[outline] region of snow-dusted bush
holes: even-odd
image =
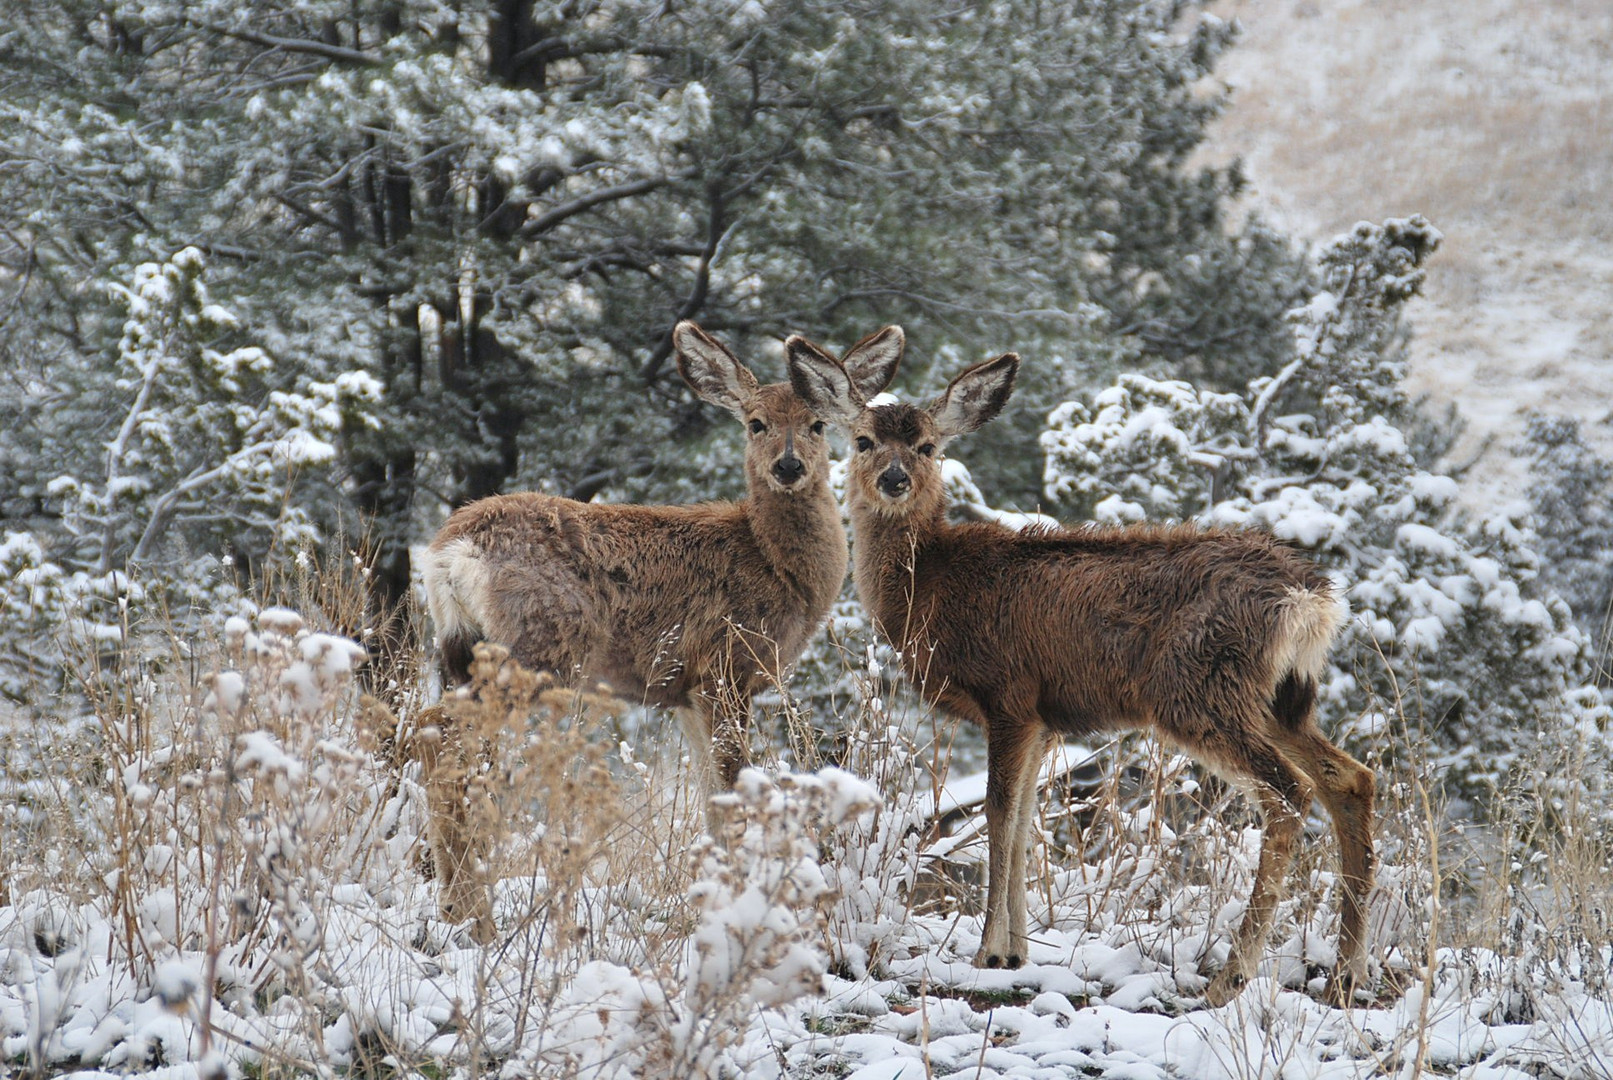
[[[914,732],[889,712],[881,680],[884,670],[878,646],[868,644],[862,665],[847,674],[856,695],[837,758],[854,774],[867,778],[884,799],[877,812],[847,822],[824,869],[837,897],[829,921],[829,948],[836,971],[857,978],[882,970],[911,913],[922,862],[921,847],[938,786],[944,782],[944,762],[923,759],[915,744]]]
[[[1529,463],[1529,493],[1542,581],[1570,603],[1580,627],[1604,650],[1613,601],[1613,465],[1585,440],[1577,420],[1560,416],[1532,415],[1518,449]]]
[[[774,777],[747,768],[732,791],[713,800],[714,833],[698,840],[691,854],[696,872],[685,896],[690,928],[672,941],[673,951],[628,962],[592,957],[563,972],[527,1042],[516,1048],[507,1067],[520,1073],[605,1079],[649,1076],[708,1078],[750,1075],[773,1054],[749,1036],[760,1016],[821,991],[827,960],[823,948],[824,910],[834,893],[820,863],[820,846],[832,830],[864,816],[879,803],[871,787],[838,769]]]
[[[298,1032],[317,1041],[340,982],[324,955],[332,934],[341,937],[345,890],[360,882],[381,888],[396,870],[398,852],[386,848],[387,810],[396,800],[357,732],[337,726],[338,706],[365,651],[349,639],[308,630],[294,611],[269,609],[225,623],[227,667],[204,677],[188,696],[127,669],[98,698],[100,786],[75,788],[55,842],[78,850],[83,864],[61,863],[56,874],[32,882],[42,906],[15,909],[0,917],[10,969],[40,1002],[49,997],[56,1024],[23,1047],[31,1068],[41,1072],[62,1061],[87,1061],[131,1071],[221,1054],[237,1036],[258,1047],[243,1059],[251,1061],[275,1038]],[[40,918],[50,919],[48,947],[41,948]],[[54,756],[70,757],[75,747],[55,745]]]
[[[866,826],[880,799],[871,786],[839,770],[772,776],[752,770],[712,807],[713,834],[688,843],[687,823],[699,810],[672,811],[652,770],[630,758],[621,776],[602,766],[601,729],[546,683],[489,650],[479,660],[496,715],[455,729],[492,743],[469,787],[495,840],[482,850],[497,881],[492,941],[485,949],[435,917],[435,889],[419,875],[429,779],[383,755],[392,719],[374,703],[360,708],[350,677],[365,651],[347,638],[312,630],[295,611],[273,607],[224,620],[221,666],[185,688],[126,669],[97,701],[99,731],[91,767],[26,789],[19,759],[0,755],[0,783],[9,794],[29,789],[34,812],[30,867],[17,860],[18,815],[0,817],[0,1057],[44,1075],[68,1063],[136,1073],[170,1067],[229,1075],[270,1066],[317,1073],[392,1060],[560,1076],[742,1076],[773,1058],[764,1032],[797,999],[819,993],[832,958],[825,942],[841,879],[824,865],[839,829]]]
[[[0,695],[19,703],[49,697],[47,692],[61,685],[63,650],[82,659],[125,646],[132,604],[137,609],[147,598],[146,589],[119,569],[100,573],[81,569],[69,570],[50,558],[35,533],[7,531],[0,545]]]
[[[0,553],[0,595],[8,618],[0,629],[9,695],[29,698],[52,684],[64,641],[94,648],[131,646],[126,633],[152,600],[181,621],[196,603],[220,599],[219,560],[233,552],[289,554],[321,538],[312,517],[292,495],[300,471],[329,467],[339,434],[371,422],[368,410],[378,399],[379,383],[357,371],[323,383],[281,373],[270,355],[254,345],[220,345],[239,336],[238,318],[208,296],[205,259],[195,248],[184,248],[165,261],[138,265],[129,283],[108,286],[127,313],[114,362],[116,403],[101,456],[62,460],[42,496],[60,515],[31,532],[9,533]]]
[[[168,566],[187,557],[186,544],[217,549],[230,544],[254,551],[316,537],[307,513],[287,496],[299,470],[326,467],[336,456],[333,440],[345,429],[366,422],[365,406],[378,400],[379,383],[358,371],[325,382],[276,379],[274,358],[250,344],[219,350],[213,343],[240,327],[236,316],[210,298],[204,282],[205,258],[194,248],[185,248],[164,262],[140,264],[129,284],[112,286],[127,313],[117,355],[120,419],[98,472],[60,475],[47,487],[52,498],[61,500],[75,559],[93,558],[101,572],[127,565]]]
[[[1593,761],[1611,761],[1608,712],[1592,682],[1592,651],[1562,598],[1540,584],[1536,539],[1522,508],[1502,510],[1471,526],[1455,511],[1456,481],[1427,470],[1415,457],[1408,432],[1416,413],[1404,390],[1398,309],[1423,283],[1423,264],[1440,235],[1419,216],[1378,225],[1362,223],[1324,248],[1318,260],[1323,290],[1291,313],[1297,356],[1274,376],[1257,378],[1242,395],[1205,391],[1184,382],[1125,375],[1087,402],[1070,401],[1052,412],[1045,435],[1047,493],[1068,516],[1110,521],[1192,517],[1207,524],[1262,527],[1310,552],[1336,574],[1354,613],[1322,701],[1331,723],[1365,715],[1370,735],[1378,716],[1403,710],[1438,748],[1432,761],[1470,793],[1493,792],[1507,783],[1537,740],[1586,746]]]

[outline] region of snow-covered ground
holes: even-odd
[[[827,924],[839,942],[880,940],[877,974],[827,976],[824,992],[739,1008],[726,1032],[702,1031],[690,1009],[713,996],[704,980],[758,974],[745,960],[755,926],[782,915],[765,904],[748,912],[743,894],[726,896],[716,948],[706,919],[691,938],[683,968],[645,964],[629,923],[657,917],[624,880],[590,890],[594,959],[567,968],[554,962],[568,953],[522,917],[543,882],[510,880],[500,888],[500,936],[483,949],[435,920],[431,887],[409,875],[390,883],[356,874],[311,900],[320,925],[299,962],[274,955],[288,944],[268,934],[255,950],[230,946],[211,969],[206,949],[166,949],[159,923],[177,916],[154,895],[141,906],[156,959],[120,963],[120,928],[102,908],[37,891],[0,910],[0,1046],[12,1067],[40,1062],[42,1075],[194,1077],[210,1064],[296,1076],[345,1069],[456,1067],[452,1073],[605,1077],[700,1076],[851,1076],[857,1080],[1112,1077],[1133,1080],[1460,1075],[1475,1078],[1605,1077],[1613,1056],[1613,1013],[1606,998],[1607,947],[1566,957],[1536,942],[1526,956],[1479,949],[1439,949],[1427,980],[1392,950],[1405,991],[1348,1012],[1319,1003],[1306,965],[1329,960],[1332,920],[1325,907],[1291,900],[1264,975],[1224,1009],[1199,1007],[1201,953],[1219,959],[1241,904],[1211,886],[1180,888],[1146,845],[1130,844],[1113,860],[1061,868],[1033,894],[1034,942],[1028,966],[1016,971],[977,971],[969,963],[980,934],[979,916],[943,908],[893,924],[857,920],[858,881]],[[196,1019],[210,970],[220,990],[207,1004],[214,1030],[205,1046]],[[1246,887],[1247,861],[1229,868]]]
[[[518,934],[485,949],[466,945],[430,919],[430,889],[420,886],[377,897],[355,883],[328,912],[321,985],[259,1009],[242,990],[240,967],[225,965],[231,999],[212,1001],[212,1047],[234,1076],[255,1062],[279,1075],[319,1075],[318,1062],[339,1069],[481,1064],[494,1074],[508,1061],[518,1075],[611,1077],[700,1076],[853,1076],[856,1080],[1110,1077],[1130,1080],[1461,1076],[1475,1078],[1605,1077],[1613,1056],[1613,1011],[1585,987],[1585,973],[1480,950],[1439,950],[1434,978],[1377,1007],[1338,1011],[1270,977],[1257,980],[1236,1002],[1215,1011],[1196,1007],[1194,952],[1205,944],[1203,933],[1167,922],[1089,925],[1081,895],[1067,880],[1059,883],[1052,926],[1037,929],[1031,963],[1017,971],[977,971],[968,963],[979,933],[978,917],[937,914],[912,918],[895,937],[881,977],[827,978],[827,992],[775,1007],[744,1010],[709,1072],[657,1073],[637,1055],[659,1024],[676,1025],[683,980],[601,959],[575,970],[552,1001],[530,985],[546,954]],[[106,960],[118,931],[110,922],[82,910],[82,929],[51,957],[29,946],[12,909],[0,909],[6,976],[0,987],[0,1031],[9,1068],[24,1066],[38,1045],[48,1074],[92,1078],[134,1073],[173,1080],[201,1075],[203,1049],[195,1011],[205,954],[175,955],[143,980]],[[669,998],[667,1017],[652,1015]]]
[[[1472,0],[1458,4],[1443,0],[1222,0],[1213,10],[1240,21],[1245,32],[1217,72],[1234,90],[1233,106],[1211,137],[1211,157],[1243,156],[1253,183],[1252,205],[1300,237],[1319,243],[1359,220],[1423,212],[1446,237],[1431,265],[1424,299],[1413,306],[1414,334],[1409,390],[1458,407],[1471,425],[1447,464],[1460,464],[1490,444],[1464,487],[1464,501],[1477,506],[1524,494],[1528,479],[1510,451],[1530,410],[1567,414],[1587,421],[1587,434],[1606,451],[1613,446],[1613,364],[1613,7],[1604,0]]]
[[[414,765],[395,772],[365,742],[391,729],[341,691],[353,650],[276,609],[226,628],[235,667],[210,677],[190,708],[136,686],[91,727],[42,733],[36,747],[101,746],[75,786],[63,760],[32,760],[15,730],[1,779],[14,842],[0,896],[0,1063],[31,1077],[397,1076],[638,1078],[851,1076],[857,1080],[1117,1078],[1124,1080],[1463,1076],[1475,1079],[1606,1078],[1613,1063],[1612,949],[1605,921],[1550,925],[1520,891],[1491,944],[1448,945],[1438,850],[1426,833],[1414,747],[1378,765],[1388,800],[1378,832],[1382,859],[1369,933],[1377,996],[1344,1010],[1323,1003],[1336,932],[1334,854],[1326,825],[1311,823],[1259,975],[1229,1006],[1208,1010],[1199,998],[1243,913],[1261,835],[1226,797],[1208,804],[1185,759],[1125,743],[1131,789],[1114,770],[1099,790],[1047,798],[1031,866],[1031,954],[1021,970],[975,970],[984,848],[978,774],[935,784],[943,738],[924,748],[925,716],[889,716],[869,660],[841,770],[746,774],[714,809],[715,839],[704,835],[675,746],[619,747],[619,764],[604,770],[599,727],[515,688],[486,707],[500,719],[481,785],[489,801],[496,929],[486,945],[438,919],[435,889],[420,867],[428,786]],[[1045,774],[1053,785],[1086,763],[1086,751],[1062,750]],[[523,733],[503,709],[520,700],[534,716]],[[482,688],[520,686],[509,668]]]

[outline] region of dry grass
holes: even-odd
[[[418,689],[405,688],[403,717],[361,690],[348,671],[352,646],[281,607],[226,623],[221,646],[173,638],[171,657],[159,666],[88,656],[83,681],[91,738],[64,737],[58,722],[5,727],[7,789],[28,791],[32,811],[7,816],[0,834],[0,891],[44,960],[67,956],[73,975],[102,915],[111,929],[106,960],[142,994],[173,995],[175,1012],[215,1017],[198,1046],[146,1045],[106,1064],[137,1070],[219,1052],[271,1075],[327,1075],[332,1061],[363,1071],[426,1066],[447,1055],[473,1072],[526,1052],[528,1069],[563,1078],[630,1047],[653,1075],[695,1075],[747,1033],[755,1009],[784,1003],[817,986],[831,898],[815,862],[829,832],[870,805],[851,781],[752,777],[707,813],[687,761],[664,743],[641,761],[614,739],[621,703],[556,689],[494,648],[479,649],[471,692],[422,709]],[[305,561],[271,588],[274,598],[295,598],[327,628],[369,638],[362,558]],[[386,996],[410,994],[431,968],[453,989],[436,1052],[387,1017]],[[19,1065],[26,1075],[52,1076],[65,1054],[48,1015]],[[598,998],[601,963],[647,998],[611,1002]],[[394,687],[420,664],[405,657],[397,670],[373,673],[371,685]],[[64,1000],[72,986],[59,981],[40,1001]],[[787,912],[762,923],[734,911]],[[699,963],[693,940],[720,960]],[[354,986],[382,995],[361,1003]]]
[[[937,981],[947,959],[968,958],[983,886],[984,834],[977,819],[956,826],[977,841],[942,840],[929,812],[968,733],[891,694],[871,656],[850,653],[838,740],[786,695],[761,725],[778,725],[798,766],[832,760],[878,787],[885,805],[873,816],[829,812],[839,795],[809,777],[752,780],[717,805],[712,839],[683,754],[662,739],[619,745],[624,722],[608,704],[557,692],[492,649],[479,657],[475,693],[404,723],[404,748],[434,720],[441,791],[410,755],[389,755],[390,713],[360,708],[351,682],[308,672],[315,694],[287,693],[292,667],[338,647],[270,612],[252,630],[236,624],[213,655],[188,644],[155,680],[133,666],[90,678],[97,738],[34,747],[59,767],[34,778],[29,828],[7,819],[0,885],[27,921],[41,957],[62,959],[85,944],[84,910],[108,914],[107,954],[147,993],[182,993],[174,1008],[217,1017],[210,1049],[253,1062],[264,1076],[431,1070],[450,1060],[474,1076],[497,1070],[579,1076],[624,1053],[659,1075],[699,1075],[738,1047],[760,1013],[813,988],[824,967],[912,1002],[976,992]],[[1553,1014],[1552,987],[1585,975],[1605,954],[1613,879],[1606,838],[1585,827],[1591,807],[1552,806],[1559,827],[1543,832],[1544,808],[1515,800],[1495,829],[1459,830],[1439,802],[1417,730],[1403,726],[1349,744],[1380,775],[1380,877],[1371,930],[1386,1001],[1406,986],[1423,987],[1424,1017],[1372,1052],[1388,1069],[1426,1057],[1436,987],[1458,977],[1495,1000],[1496,1022]],[[1127,739],[1102,751],[1103,770],[1044,800],[1031,908],[1033,930],[1135,951],[1163,971],[1138,1010],[1183,1011],[1223,955],[1249,890],[1258,838],[1244,803],[1147,739]],[[1284,985],[1320,994],[1336,936],[1336,846],[1319,814],[1299,849],[1271,947],[1273,981],[1258,984],[1225,1022],[1254,1023]],[[424,877],[428,808],[448,805],[476,839],[458,844],[486,907],[436,919],[439,883]],[[1231,1071],[1265,1077],[1275,1059],[1313,1054],[1305,1029],[1284,1029],[1277,1043],[1227,1042]],[[433,1033],[407,1030],[386,995],[418,985],[446,994]],[[20,1067],[48,1076],[64,1062],[47,1025]],[[328,612],[348,611],[337,582],[296,584]],[[1600,1049],[1565,1025],[1564,1050],[1594,1068]],[[790,917],[765,929],[732,918],[749,904]],[[104,1063],[138,1072],[173,1053],[148,1046],[144,1057]],[[200,958],[208,965],[189,990],[172,972]],[[600,971],[631,973],[632,996],[602,977]],[[1571,772],[1574,761],[1541,761],[1536,768]],[[327,571],[360,582],[361,565]],[[736,956],[732,967],[703,963],[709,955]]]

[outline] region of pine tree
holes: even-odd
[[[1587,442],[1576,419],[1537,414],[1529,419],[1519,450],[1529,463],[1529,491],[1542,581],[1568,601],[1582,630],[1596,643],[1605,664],[1607,627],[1613,604],[1613,465]]]
[[[212,282],[283,377],[328,385],[342,372],[364,371],[379,384],[381,424],[342,429],[324,497],[302,507],[316,525],[374,531],[380,594],[394,601],[409,587],[408,550],[452,505],[517,484],[585,497],[688,498],[738,490],[731,436],[681,385],[670,362],[670,326],[695,316],[768,362],[768,339],[796,329],[843,343],[885,322],[903,322],[915,343],[906,378],[923,381],[931,357],[1060,341],[1066,362],[1039,366],[1021,390],[1031,408],[1049,405],[1124,355],[1231,381],[1277,366],[1290,348],[1279,317],[1303,282],[1303,265],[1282,238],[1256,225],[1229,229],[1222,207],[1242,184],[1237,171],[1187,165],[1222,97],[1201,90],[1232,31],[1179,2],[971,3],[939,11],[921,0],[792,0],[698,4],[437,0],[158,3],[23,0],[0,44],[0,250],[10,361],[23,376],[0,393],[0,412],[17,421],[0,450],[19,469],[0,481],[0,506],[11,521],[44,527],[61,506],[46,488],[55,470],[83,474],[98,456],[115,395],[103,376],[118,349],[122,315],[100,290],[191,245],[207,255]],[[1004,424],[982,481],[995,494],[1033,501],[1038,479],[1022,464],[1035,430]],[[51,395],[86,423],[65,433]]]

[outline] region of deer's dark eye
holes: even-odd
[[[859,436],[856,441],[856,445],[859,452],[866,452],[872,450],[874,446],[873,442],[870,438]]]
[[[810,430],[813,435],[822,435],[825,428],[825,423],[821,420],[813,423]]]
[[[928,457],[932,456],[935,450],[934,443],[925,443],[918,448],[918,452],[922,455]]]
[[[765,423],[756,419],[749,421],[749,430],[753,435],[763,433],[766,429]]]

